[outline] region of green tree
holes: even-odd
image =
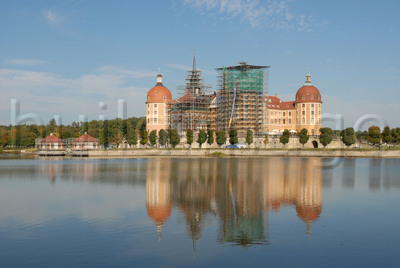
[[[269,139],[268,134],[266,134],[264,140],[263,140],[265,147],[268,143],[269,145]]]
[[[217,131],[216,134],[216,141],[219,147],[221,147],[224,143],[225,145],[226,139],[226,135],[225,131]]]
[[[285,129],[280,138],[280,144],[281,142],[284,146],[285,148],[285,146],[289,141],[290,134],[289,130]]]
[[[151,146],[155,147],[154,146],[157,142],[157,132],[156,130],[152,130],[150,133],[149,137],[149,141],[151,145]]]
[[[207,131],[207,143],[211,146],[214,142],[214,131],[210,129],[210,130]]]
[[[325,147],[332,142],[333,138],[333,132],[331,128],[322,128],[321,127],[320,132],[321,133],[319,139],[321,144]]]
[[[393,139],[390,129],[387,125],[385,128],[384,126],[384,129],[382,133],[382,140],[383,142],[388,144],[392,143]]]
[[[147,130],[143,129],[145,130],[141,130],[141,135],[140,144],[142,145],[146,145],[148,142],[148,134]]]
[[[168,136],[167,132],[163,129],[161,129],[158,134],[159,138],[159,143],[161,146],[165,146],[168,140]]]
[[[355,132],[352,126],[341,131],[342,142],[348,147],[352,145],[353,144],[355,144],[356,140]]]
[[[237,130],[235,129],[230,129],[228,133],[229,135],[229,142],[232,146],[232,150],[234,148],[234,144],[237,144],[238,143]]]
[[[308,130],[304,128],[300,131],[300,135],[299,140],[300,142],[303,146],[304,149],[304,145],[308,142],[309,139]]]
[[[109,143],[108,128],[108,120],[103,120],[105,121],[100,121],[100,124],[99,124],[101,127],[100,132],[99,143],[106,148],[107,148]]]
[[[172,146],[174,148],[180,143],[180,139],[178,133],[175,129],[173,129],[169,131],[169,139]]]
[[[246,135],[246,143],[248,144],[249,148],[250,146],[253,142],[253,131],[249,129],[248,128]]]
[[[380,128],[376,126],[371,126],[368,130],[368,135],[367,137],[368,141],[374,145],[379,144],[381,140],[381,135]]]
[[[128,126],[127,136],[126,138],[129,145],[131,145],[136,146],[138,142],[138,138],[137,131],[130,126],[129,128]]]
[[[186,132],[186,142],[189,146],[190,148],[193,142],[193,130],[189,129]]]
[[[0,146],[2,147],[6,147],[8,144],[9,143],[8,132],[5,128],[1,133],[0,140]]]
[[[202,144],[206,142],[207,138],[207,134],[205,130],[200,130],[198,135],[197,144],[198,142],[200,149],[202,146]]]
[[[393,139],[393,143],[396,144],[400,143],[400,128],[393,128],[391,131],[391,132]]]

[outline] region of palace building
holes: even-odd
[[[303,128],[307,129],[309,135],[318,135],[321,127],[322,101],[320,92],[311,82],[311,76],[307,72],[305,84],[297,90],[293,101],[283,101],[277,95],[269,97],[268,82],[268,72],[269,66],[262,66],[250,65],[245,62],[240,62],[235,66],[217,68],[219,81],[218,90],[212,93],[204,83],[201,72],[196,68],[196,61],[194,56],[192,70],[187,72],[186,84],[180,97],[173,99],[170,90],[162,84],[162,74],[157,74],[157,85],[148,91],[146,105],[147,132],[173,129],[177,130],[179,134],[184,135],[189,128],[196,133],[200,130],[210,129],[227,131],[232,128],[238,130],[238,137],[245,137],[247,130],[253,130],[255,137],[282,133],[286,129],[293,133],[299,133]]]

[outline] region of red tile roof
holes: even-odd
[[[85,133],[84,135],[80,136],[80,137],[73,140],[73,143],[80,142],[98,142],[98,140],[89,135]]]
[[[40,143],[63,143],[63,141],[52,134],[50,134],[50,135],[40,141]]]

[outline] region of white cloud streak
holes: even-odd
[[[44,16],[49,25],[54,26],[56,26],[62,23],[64,19],[63,16],[62,16],[53,9],[46,9],[48,10],[44,10],[43,13]]]
[[[226,15],[232,17],[238,17],[247,22],[253,27],[262,26],[277,29],[287,29],[294,28],[300,31],[311,31],[312,27],[312,20],[311,16],[300,15],[296,15],[291,12],[288,4],[290,0],[285,1],[273,0],[266,1],[252,0],[183,0],[184,4],[189,6],[202,12],[204,11],[208,13],[212,12],[216,12],[220,15]]]

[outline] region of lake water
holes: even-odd
[[[400,159],[345,159],[334,169],[321,169],[322,158],[274,158],[134,159],[4,159],[0,160],[0,267],[99,267],[103,266],[124,267],[219,267],[223,266],[244,267],[400,267]]]

